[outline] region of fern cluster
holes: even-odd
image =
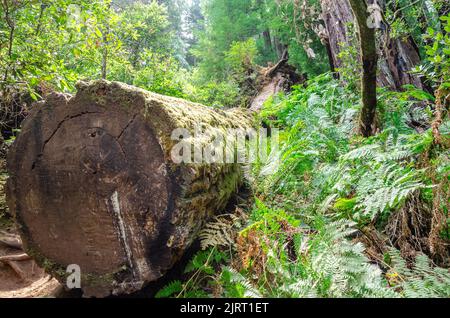
[[[227,267],[222,274],[222,281],[225,288],[225,296],[234,297],[284,297],[294,298],[317,297],[394,297],[398,295],[389,287],[378,266],[372,265],[364,254],[364,246],[359,243],[355,244],[348,240],[348,236],[356,232],[352,224],[343,220],[327,223],[317,220],[316,224],[317,232],[307,234],[303,231],[299,231],[295,238],[295,258],[286,251],[286,242],[280,239],[275,233],[268,237],[270,242],[266,247],[265,252],[267,256],[264,272],[257,276],[252,275],[251,268],[243,269],[240,273]]]
[[[367,143],[341,156],[328,180],[330,187],[329,191],[336,201],[352,198],[354,204],[351,208],[351,213],[348,217],[358,222],[363,221],[372,222],[381,215],[387,218],[389,213],[401,207],[410,196],[417,191],[429,189],[430,180],[428,179],[424,169],[418,169],[416,165],[417,155],[414,149],[418,142],[411,143],[407,136],[393,136],[391,131],[385,131],[384,133],[367,141]],[[431,143],[432,139],[427,134],[423,136],[426,141]],[[335,206],[339,213],[339,203]]]
[[[367,257],[366,246],[358,239],[362,234],[361,228],[369,226],[380,232],[384,231],[392,217],[407,215],[407,209],[414,205],[415,214],[423,205],[428,212],[433,207],[441,208],[448,220],[448,203],[450,155],[448,149],[435,149],[432,131],[426,128],[431,117],[429,107],[413,106],[418,102],[429,106],[433,96],[408,86],[400,93],[381,91],[379,119],[382,131],[374,137],[364,139],[355,134],[355,127],[358,120],[359,98],[352,90],[336,81],[327,73],[309,81],[306,87],[297,87],[289,96],[276,96],[267,102],[261,114],[267,125],[281,129],[281,146],[277,155],[281,158],[281,164],[276,172],[269,176],[260,173],[267,169],[261,162],[249,167],[248,175],[257,197],[248,217],[220,216],[212,220],[200,235],[203,250],[196,255],[186,269],[190,276],[186,282],[174,282],[161,291],[160,296],[294,297],[449,297],[449,270],[437,267],[423,254],[416,256],[415,264],[407,263],[393,247],[387,255],[379,255],[375,262]],[[424,131],[419,133],[409,126],[411,121],[423,121]],[[440,128],[442,135],[448,137],[450,124],[447,118]],[[438,183],[441,201],[435,200]],[[448,240],[448,231],[441,236]]]
[[[412,298],[450,298],[450,273],[448,269],[445,269],[434,266],[429,258],[423,254],[419,254],[416,258],[415,263],[412,268],[408,267],[405,261],[397,250],[391,250],[388,255],[392,263],[392,268],[387,276],[390,277],[393,282],[392,284],[397,287],[400,294],[405,297]]]

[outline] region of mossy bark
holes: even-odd
[[[20,134],[12,147],[8,157],[8,204],[16,219],[26,249],[38,262],[64,284],[66,276],[65,268],[72,263],[80,266],[82,279],[81,286],[86,296],[103,296],[133,292],[164,275],[182,255],[192,242],[207,219],[224,209],[231,195],[236,192],[242,179],[241,166],[236,163],[175,163],[170,153],[177,142],[171,136],[174,129],[184,128],[192,132],[197,123],[224,131],[229,128],[249,128],[254,126],[253,115],[244,109],[217,110],[175,98],[163,96],[115,82],[97,81],[79,84],[76,96],[54,94],[35,107],[24,123]],[[197,145],[205,145],[212,140],[191,135]]]
[[[376,93],[377,83],[377,64],[378,58],[376,46],[375,29],[368,27],[367,23],[368,19],[366,0],[349,0],[354,15],[357,23],[360,42],[360,56],[363,69],[363,73],[361,77],[362,108],[360,118],[360,131],[363,136],[368,137],[375,133],[375,119],[377,103],[377,97]]]

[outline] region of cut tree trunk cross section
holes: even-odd
[[[191,164],[176,164],[171,159],[171,150],[177,142],[171,138],[173,130],[179,128],[191,129],[197,123],[225,130],[254,127],[253,115],[245,109],[217,110],[175,98],[158,95],[123,84],[104,81],[78,84],[78,93],[73,97],[62,94],[53,94],[36,106],[24,123],[21,132],[9,153],[8,166],[10,177],[7,184],[8,204],[16,219],[26,252],[64,285],[67,277],[66,267],[74,263],[81,269],[81,285],[85,296],[99,297],[136,292],[147,284],[160,278],[179,260],[207,219],[223,210],[232,194],[236,192],[242,180],[241,166],[235,163]]]

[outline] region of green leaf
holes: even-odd
[[[178,280],[172,282],[167,285],[162,289],[155,295],[155,298],[167,298],[174,295],[174,294],[179,293],[183,290],[183,284]]]

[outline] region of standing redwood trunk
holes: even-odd
[[[322,13],[322,17],[324,21],[327,32],[327,37],[331,60],[329,64],[334,66],[334,68],[340,68],[342,65],[342,61],[338,58],[339,54],[342,50],[342,45],[350,44],[349,43],[347,24],[353,21],[353,17],[348,0],[335,1],[333,0],[321,0]]]
[[[336,67],[334,63],[334,60],[332,51],[330,43],[328,38],[324,40],[324,44],[326,49],[329,63],[330,69],[330,70],[335,78],[339,78],[338,72],[337,74],[336,71]]]
[[[375,130],[375,118],[377,103],[376,89],[377,85],[377,61],[378,59],[376,47],[375,30],[374,28],[369,28],[367,24],[367,6],[364,0],[350,0],[350,4],[357,21],[360,44],[360,54],[363,70],[361,81],[362,107],[360,121],[360,131],[363,136],[368,137],[374,134]]]
[[[56,93],[36,107],[23,124],[21,133],[12,147],[8,159],[8,205],[15,216],[27,253],[64,284],[67,265],[76,264],[81,268],[81,286],[86,296],[103,296],[133,292],[142,288],[146,283],[156,280],[172,267],[195,238],[202,225],[209,217],[223,209],[232,194],[236,191],[241,180],[241,173],[239,164],[176,164],[171,159],[171,151],[176,142],[170,137],[175,128],[192,128],[197,122],[222,129],[249,127],[253,124],[251,115],[243,110],[215,110],[179,99],[162,96],[121,84],[101,81],[79,85],[76,97]],[[210,140],[204,138],[198,141],[204,144]]]
[[[417,75],[411,74],[413,68],[421,63],[421,59],[419,53],[419,49],[412,36],[393,38],[390,35],[391,27],[384,21],[381,36],[382,42],[379,50],[384,58],[380,60],[380,69],[378,81],[382,86],[387,86],[397,90],[401,90],[403,85],[410,84],[422,89],[428,89],[422,82],[421,78]],[[402,19],[402,14],[400,8],[393,2],[388,2],[385,0],[377,0],[383,10],[386,11],[388,5],[392,12],[398,12],[396,15],[398,19]]]

